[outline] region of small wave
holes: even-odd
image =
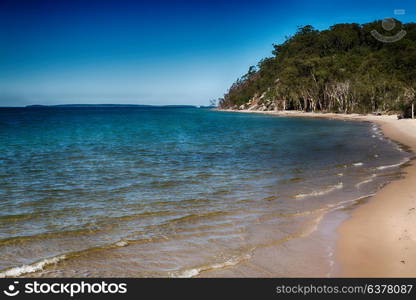
[[[367,183],[372,182],[377,175],[376,174],[372,174],[370,177],[363,181],[356,184],[355,187],[358,188],[362,185]]]
[[[353,163],[353,166],[361,166],[364,164],[361,162],[357,162],[359,163]]]
[[[378,132],[380,132],[381,134],[382,131],[380,127],[381,126],[379,126],[375,124],[372,125],[372,130]]]
[[[128,245],[128,242],[126,241],[118,241],[120,242],[116,242],[115,245],[115,246],[120,247],[124,247]]]
[[[275,200],[279,198],[279,196],[270,196],[263,199],[263,200],[267,201],[271,201]]]
[[[329,265],[329,271],[326,275],[327,278],[331,277],[331,275],[333,272],[334,267],[335,263],[334,255],[334,251],[331,246],[327,246],[327,254]]]
[[[207,271],[218,269],[222,269],[222,268],[234,266],[241,262],[245,260],[248,260],[251,256],[248,254],[245,255],[237,257],[233,257],[224,262],[194,268],[188,269],[176,274],[172,274],[171,277],[182,278],[189,278],[194,277],[198,275],[202,272]]]
[[[188,184],[198,184],[199,182],[200,181],[192,180],[169,180],[164,181],[157,180],[150,182],[149,186],[160,188],[170,188],[181,185]]]
[[[19,266],[20,267],[14,267],[4,271],[0,272],[0,278],[15,277],[25,274],[32,273],[42,270],[45,266],[58,263],[58,262],[63,260],[67,257],[64,255],[60,255],[62,256],[58,256],[50,258],[49,258],[36,262],[32,264]]]
[[[331,186],[326,189],[319,191],[314,191],[310,193],[294,195],[296,199],[301,199],[303,198],[312,196],[313,197],[324,195],[336,190],[343,188],[343,183],[341,182],[336,185]]]
[[[352,203],[356,203],[363,200],[376,195],[376,193],[371,193],[351,199],[342,201],[336,203],[328,204],[327,207],[328,209],[335,210],[342,209],[351,204]]]
[[[399,145],[395,148],[400,152],[404,152],[403,148]]]
[[[176,218],[169,220],[168,222],[172,224],[175,223],[185,222],[191,220],[202,218],[206,218],[213,217],[229,215],[231,214],[231,212],[221,211],[212,211],[214,212],[209,212],[197,214],[190,214]]]
[[[283,184],[296,183],[300,182],[305,181],[305,179],[300,177],[295,177],[285,180],[281,180],[280,183]]]
[[[375,169],[379,170],[382,170],[391,168],[398,167],[404,164],[410,160],[409,158],[406,158],[404,159],[400,162],[396,164],[383,166],[380,166]]]
[[[68,236],[69,237],[84,235],[95,234],[103,231],[103,228],[93,228],[93,223],[89,224],[86,224],[90,226],[85,228],[65,231],[58,231],[41,233],[32,235],[22,236],[15,236],[3,239],[0,239],[0,246],[13,245],[21,245],[27,243],[36,241],[40,241],[48,239],[60,238]]]
[[[103,250],[115,248],[128,246],[131,242],[124,240],[120,240],[117,242],[101,246],[89,248],[74,252],[67,253],[62,255],[44,259],[34,263],[17,267],[13,267],[0,272],[0,278],[12,277],[16,277],[25,274],[32,273],[43,270],[45,266],[58,263],[59,262],[66,259],[70,259],[74,257],[79,256],[85,253],[92,251]]]

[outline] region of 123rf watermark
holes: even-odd
[[[68,282],[40,282],[36,281],[26,282],[19,285],[19,281],[14,281],[13,284],[9,284],[6,289],[3,290],[4,295],[11,297],[23,294],[28,295],[56,294],[73,296],[81,294],[87,295],[100,294],[127,294],[127,283],[108,283],[104,281],[91,283],[83,281],[66,283]]]

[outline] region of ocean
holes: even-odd
[[[372,123],[335,120],[279,117],[275,116],[214,111],[201,108],[161,107],[31,107],[27,108],[0,108],[0,276],[91,277],[190,277],[232,267],[249,260],[254,251],[270,245],[283,248],[289,241],[307,239],[325,215],[354,206],[387,183],[401,177],[401,166],[413,156],[400,145],[384,137],[379,128]],[[298,274],[296,267],[280,271],[280,275],[292,276]]]

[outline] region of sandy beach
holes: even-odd
[[[403,168],[404,175],[402,179],[387,184],[365,203],[358,206],[352,212],[350,217],[338,226],[335,258],[339,267],[336,273],[330,275],[336,277],[412,277],[416,276],[416,166],[412,163],[407,163]],[[416,120],[406,119],[399,121],[395,115],[384,115],[380,116],[370,115],[323,113],[311,113],[288,111],[242,111],[237,112],[248,113],[260,113],[291,117],[307,117],[367,121],[373,122],[379,125],[387,137],[408,147],[416,153]],[[273,255],[268,254],[268,259],[273,259]],[[218,275],[227,275],[226,272]]]

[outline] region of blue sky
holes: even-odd
[[[177,104],[207,105],[210,99],[221,97],[235,79],[245,73],[250,65],[255,65],[260,59],[271,55],[272,43],[279,43],[296,31],[297,26],[310,24],[319,29],[326,29],[332,24],[350,22],[364,23],[388,17],[394,17],[404,22],[416,22],[416,1],[323,1],[233,1],[202,0],[186,1],[83,1],[1,0],[0,5],[0,106],[19,106],[33,104],[94,103]],[[394,16],[394,9],[406,9],[406,15]]]

